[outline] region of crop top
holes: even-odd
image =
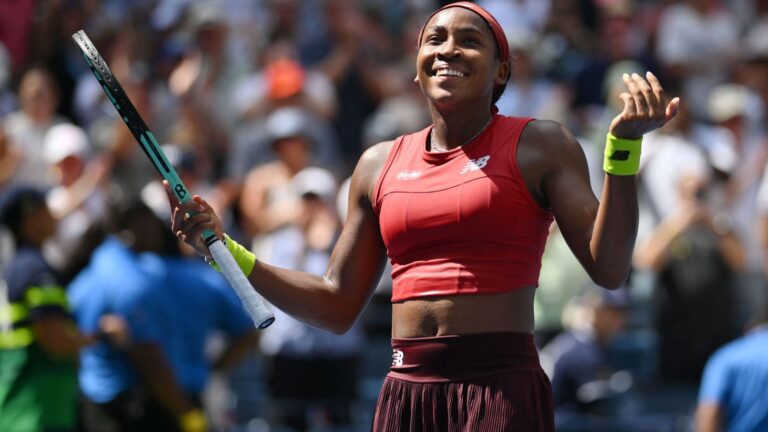
[[[372,198],[374,209],[378,215],[381,233],[392,266],[393,302],[429,297],[510,292],[528,286],[537,286],[543,252],[553,215],[533,200],[520,173],[516,157],[517,146],[522,130],[531,119],[508,117],[496,114],[485,131],[468,144],[442,153],[434,153],[426,151],[426,141],[432,126],[416,133],[399,137],[394,143],[376,183]]]

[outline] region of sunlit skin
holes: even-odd
[[[580,145],[568,130],[556,122],[536,120],[526,126],[518,143],[517,162],[524,182],[534,200],[552,213],[573,253],[596,283],[611,290],[626,282],[637,229],[637,196],[635,176],[606,175],[600,202],[592,193],[585,156]],[[373,293],[385,264],[386,252],[372,200],[375,185],[393,143],[389,141],[372,146],[360,158],[351,180],[347,218],[325,275],[319,276],[278,268],[259,261],[248,278],[263,296],[280,309],[307,323],[339,333],[345,332],[359,316]],[[463,145],[487,123],[491,115],[493,89],[504,83],[509,65],[500,62],[492,31],[480,16],[470,11],[454,7],[436,13],[427,24],[417,58],[417,78],[430,108],[434,129],[433,144],[445,149]],[[407,300],[393,305],[392,336],[401,338],[493,332],[532,332],[534,287],[517,287],[505,294],[452,296]],[[661,126],[675,115],[678,99],[667,104],[663,89],[654,75],[624,77],[626,91],[620,95],[625,109],[612,121],[609,131],[619,138],[636,138]],[[173,211],[172,229],[178,237],[194,246],[198,253],[211,256],[201,239],[202,230],[211,229],[223,238],[221,222],[206,201],[199,197],[180,205],[166,186]],[[436,70],[454,69],[456,77],[437,76]]]
[[[442,120],[435,123],[434,138],[442,148],[452,148],[463,144],[487,123],[491,115],[491,102],[494,89],[505,84],[510,67],[501,61],[493,34],[480,16],[468,10],[460,8],[451,8],[435,15],[427,24],[421,38],[416,65],[418,82],[429,103],[433,118]],[[486,106],[487,110],[464,110],[468,106]],[[464,76],[454,76],[455,71]],[[445,124],[451,124],[452,128],[448,129]]]
[[[485,103],[489,106],[494,87],[503,85],[510,66],[501,62],[495,40],[484,21],[476,14],[464,9],[452,8],[434,16],[425,27],[417,57],[417,78],[425,95],[438,111],[449,110],[458,103]],[[442,75],[438,72],[445,69],[452,69],[466,76]]]

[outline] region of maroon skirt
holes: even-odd
[[[398,339],[392,339],[393,362],[379,395],[372,430],[376,432],[424,431],[499,432],[509,431],[524,432],[540,431],[547,432],[554,431],[554,408],[549,380],[541,368],[532,335],[524,333],[486,333],[487,334]]]

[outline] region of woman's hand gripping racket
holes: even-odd
[[[115,108],[157,170],[170,186],[173,193],[180,203],[191,201],[192,197],[161,149],[152,133],[146,125],[101,56],[84,31],[80,30],[72,35],[91,70]],[[257,328],[264,329],[274,322],[274,315],[253,288],[226,247],[213,231],[207,230],[201,235],[213,258],[219,265],[226,279],[234,289]]]

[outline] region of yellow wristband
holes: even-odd
[[[623,176],[635,175],[639,172],[642,138],[636,139],[630,139],[618,138],[609,133],[608,132],[604,154],[604,161],[603,168],[606,173]]]
[[[225,245],[246,277],[250,275],[256,263],[256,258],[254,254],[225,234]],[[204,259],[212,268],[221,273],[221,268],[215,260],[207,257]]]
[[[246,277],[250,275],[256,263],[256,257],[252,252],[233,240],[225,233],[225,240],[226,246],[242,271]]]
[[[179,426],[183,432],[207,432],[207,421],[203,412],[198,409],[194,409],[182,414],[179,418]]]

